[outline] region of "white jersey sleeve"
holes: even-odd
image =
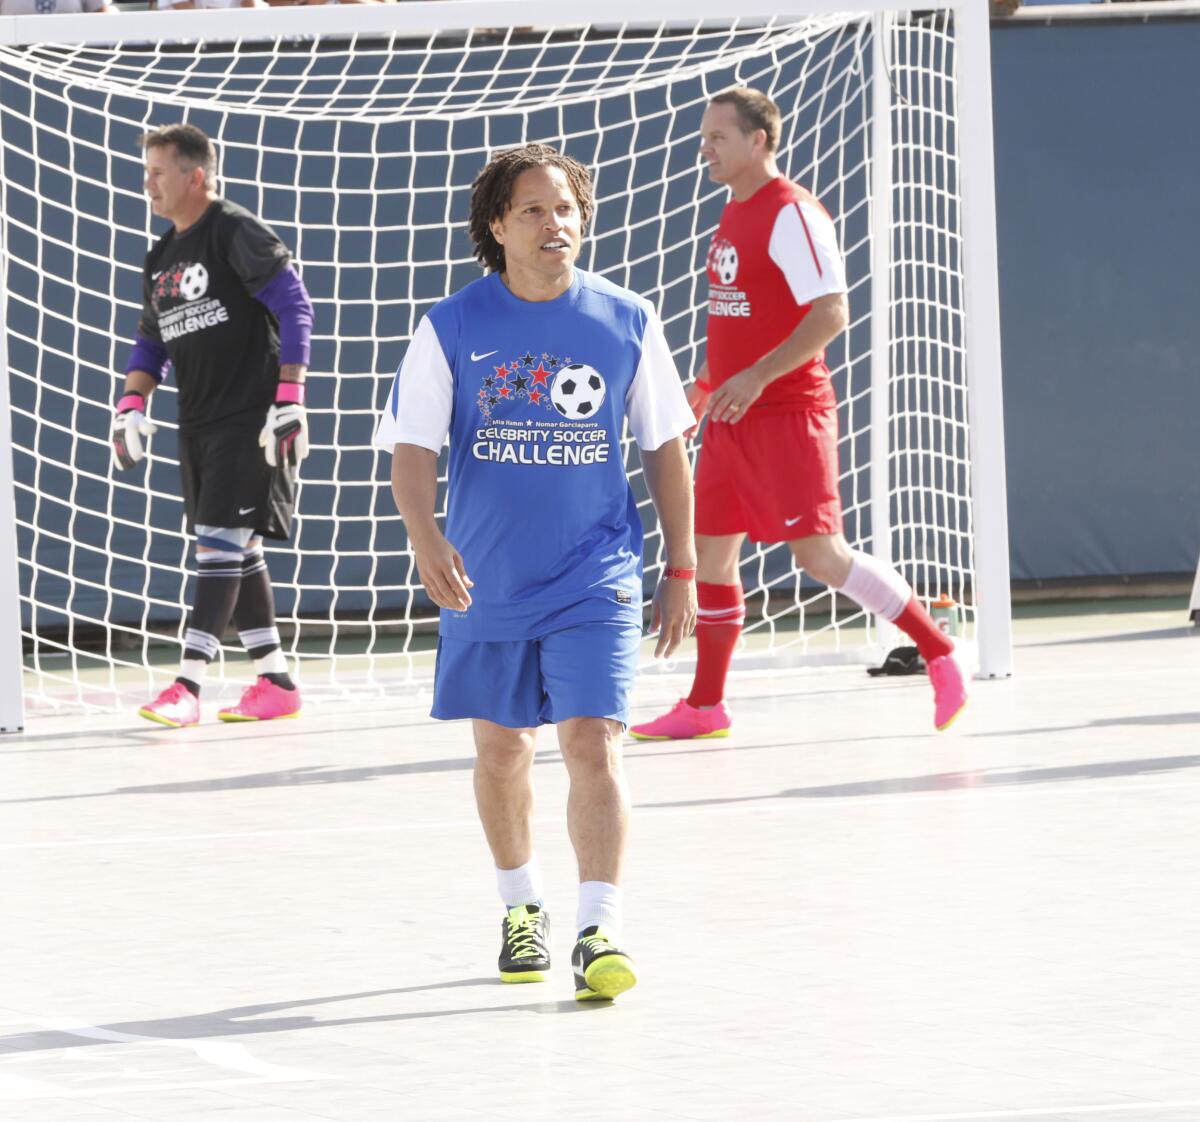
[[[810,304],[819,297],[847,291],[844,262],[838,245],[835,224],[822,208],[811,203],[797,201],[789,203],[780,210],[773,227],[769,243],[769,255],[785,276],[797,305]]]
[[[640,361],[626,397],[626,413],[631,433],[640,450],[653,451],[695,424],[695,418],[683,388],[658,315],[650,308],[642,343]]]
[[[438,453],[448,437],[453,403],[453,375],[429,317],[422,317],[397,373],[378,423],[374,439],[375,446],[389,452],[399,443],[418,445]]]

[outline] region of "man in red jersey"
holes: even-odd
[[[701,151],[711,178],[732,191],[706,258],[710,293],[706,360],[688,394],[698,422],[707,412],[709,419],[696,478],[696,541],[698,553],[697,669],[690,694],[665,715],[629,730],[640,740],[726,737],[732,718],[723,700],[726,675],[745,615],[738,560],[744,540],[787,543],[798,567],[909,634],[926,661],[935,696],[935,726],[944,730],[967,704],[964,679],[951,645],[897,571],[871,556],[849,546],[843,534],[838,482],[837,406],[823,349],[846,329],[849,319],[845,271],[832,220],[811,192],[781,176],[774,159],[782,125],[778,107],[764,93],[734,86],[712,97],[701,122]]]

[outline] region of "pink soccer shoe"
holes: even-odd
[[[682,698],[669,712],[660,717],[629,729],[629,735],[640,740],[710,739],[727,737],[732,723],[731,713],[723,700],[711,708],[697,708],[690,705]]]
[[[156,699],[138,710],[139,716],[172,728],[178,728],[195,724],[199,722],[199,707],[198,698],[185,686],[179,681],[175,681],[163,690]]]
[[[928,675],[934,690],[935,702],[935,727],[940,731],[949,727],[965,708],[968,698],[963,672],[952,653],[933,659],[928,665]]]
[[[237,705],[219,710],[218,719],[229,722],[267,720],[297,717],[302,710],[299,688],[288,690],[275,684],[265,677],[259,676],[253,684],[245,688]]]

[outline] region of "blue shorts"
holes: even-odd
[[[530,728],[578,717],[608,718],[629,726],[629,699],[635,677],[641,629],[626,622],[612,623],[597,622],[577,625],[536,639],[491,642],[439,637],[431,715],[439,720],[482,719],[510,728]]]

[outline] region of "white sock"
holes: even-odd
[[[544,894],[540,866],[535,853],[525,864],[513,869],[496,868],[497,882],[500,896],[507,909],[523,904],[543,904]]]
[[[178,676],[186,679],[200,686],[204,683],[209,663],[202,659],[182,659]]]
[[[856,550],[852,552],[851,568],[845,581],[839,590],[867,610],[889,621],[895,620],[913,597],[912,588],[894,568],[863,552]]]
[[[622,891],[617,885],[599,881],[586,881],[580,883],[576,928],[580,932],[593,925],[601,927],[615,941],[619,941],[622,923]]]
[[[288,674],[287,661],[281,649],[277,647],[262,657],[253,661],[256,674],[260,676],[266,674]]]

